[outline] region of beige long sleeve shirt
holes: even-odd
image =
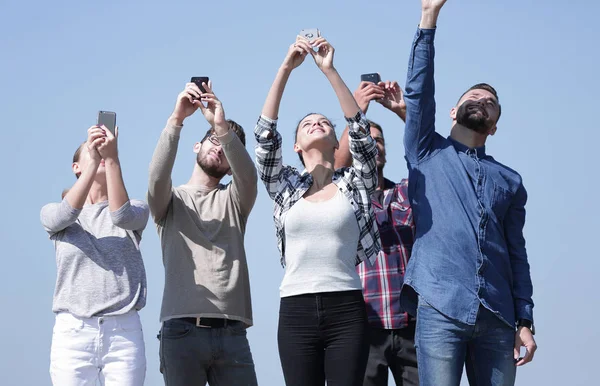
[[[241,141],[234,132],[230,131],[219,139],[232,171],[232,182],[212,189],[200,186],[183,185],[173,188],[171,178],[179,141],[179,127],[167,126],[162,132],[150,165],[148,199],[149,207],[159,233],[165,270],[165,285],[160,318],[161,322],[172,318],[189,317],[213,317],[243,321],[248,327],[253,324],[248,270],[244,245],[244,238],[247,220],[257,196],[257,174],[253,162]]]

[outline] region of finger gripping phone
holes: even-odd
[[[116,114],[115,112],[105,111],[98,111],[97,125],[100,126],[104,125],[113,135],[115,135],[116,121]]]
[[[207,92],[205,88],[203,87],[202,83],[206,83],[208,86],[209,78],[210,77],[192,77],[191,80],[191,82],[196,84],[199,88],[202,93],[206,93]]]
[[[367,82],[371,82],[377,84],[380,82],[381,82],[381,78],[379,74],[377,73],[371,73],[367,74],[362,74],[361,77],[361,81]]]
[[[310,42],[314,41],[316,39],[321,36],[320,33],[319,29],[313,28],[311,29],[304,29],[300,31],[299,36],[303,37],[306,39]]]

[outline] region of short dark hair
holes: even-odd
[[[327,119],[332,127],[333,128],[335,129],[335,125],[325,116],[323,114],[311,112],[302,117],[298,122],[297,126],[295,130],[295,142],[297,142],[297,138],[299,129],[300,127],[300,123],[307,117],[311,115],[321,115]],[[302,154],[298,152],[298,156],[303,166],[305,166],[304,160]]]
[[[377,129],[383,134],[383,130],[381,126],[377,123],[369,119],[367,119],[371,127],[375,127]]]
[[[229,130],[234,131],[245,147],[246,144],[246,140],[245,133],[241,125],[232,120],[228,119],[227,121],[229,128]],[[205,135],[200,142],[203,143],[207,138],[213,134],[214,134],[214,130],[211,126],[207,131]]]
[[[487,91],[491,93],[496,99],[498,103],[498,107],[499,111],[498,120],[499,120],[501,113],[501,107],[499,99],[497,92],[494,87],[486,83],[479,83],[471,87],[462,94],[458,101],[460,101],[464,96],[464,95],[470,91],[478,89]]]
[[[84,141],[77,149],[74,154],[73,157],[72,163],[76,163],[79,162],[84,146],[86,143],[86,141]],[[76,174],[76,178],[78,178],[80,177],[80,173],[78,174]]]

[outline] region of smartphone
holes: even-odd
[[[313,28],[311,29],[304,29],[300,31],[299,36],[300,36],[306,39],[310,42],[314,41],[316,39],[321,36],[320,33],[319,29]]]
[[[380,82],[381,82],[381,78],[379,74],[377,73],[370,73],[368,74],[362,74],[361,77],[361,81],[370,82],[377,84]]]
[[[205,88],[203,87],[202,83],[206,83],[208,86],[209,78],[210,77],[192,77],[191,80],[191,82],[196,84],[199,88],[202,93],[206,93],[207,92]]]
[[[116,114],[115,112],[105,111],[98,111],[97,125],[100,126],[104,125],[113,135],[115,135],[116,119]]]

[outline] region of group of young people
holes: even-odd
[[[150,165],[147,203],[129,198],[123,181],[117,143],[118,129],[113,133],[102,126],[89,128],[87,139],[74,154],[72,168],[77,180],[59,202],[42,207],[41,222],[56,246],[57,280],[52,309],[57,315],[52,338],[50,374],[54,385],[140,385],[144,384],[146,369],[144,340],[138,312],[146,304],[146,276],[139,245],[150,213],[159,233],[166,279],[160,317],[160,369],[166,385],[257,385],[257,381],[246,329],[253,325],[249,276],[244,240],[248,217],[255,203],[259,176],[275,206],[273,214],[281,263],[286,270],[280,287],[281,298],[277,338],[285,385],[387,385],[390,369],[397,385],[459,385],[464,365],[471,385],[514,385],[516,368],[532,360],[535,351],[532,288],[523,233],[527,195],[519,174],[486,154],[485,141],[496,132],[501,110],[497,92],[488,84],[477,84],[464,93],[451,111],[452,131],[447,139],[435,132],[434,65],[434,39],[438,15],[446,0],[422,0],[422,18],[411,48],[405,93],[396,82],[361,83],[353,95],[334,67],[334,49],[325,38],[298,39],[291,45],[271,87],[255,130],[255,162],[246,150],[244,129],[227,117],[210,83],[185,85],[160,137]],[[277,126],[280,104],[289,75],[310,56],[334,89],[348,125],[338,140],[331,120],[317,112],[304,115],[295,129],[294,149],[303,165],[303,171],[282,163],[282,138]],[[382,127],[364,116],[374,100],[405,121],[404,148],[410,176],[397,183],[385,178],[386,146]],[[188,183],[173,187],[171,176],[185,119],[200,110],[211,127],[193,148],[197,157]],[[223,186],[221,180],[231,174],[231,182]]]

